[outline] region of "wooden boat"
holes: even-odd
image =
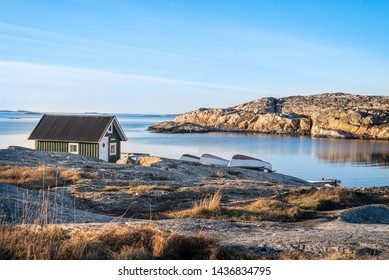
[[[202,163],[205,163],[214,165],[223,166],[227,167],[229,165],[229,161],[220,157],[214,155],[208,154],[203,154],[200,159],[201,164]]]
[[[237,167],[250,169],[261,170],[266,170],[269,172],[274,172],[272,169],[272,165],[268,162],[255,158],[244,155],[237,154],[232,157],[232,158],[229,165],[231,167]]]
[[[180,160],[184,161],[195,162],[200,162],[200,157],[188,154],[183,154],[180,158]]]

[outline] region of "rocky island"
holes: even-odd
[[[73,154],[41,152],[20,147],[11,147],[0,151],[0,259],[385,259],[389,259],[389,187],[347,189],[339,187],[334,188],[316,187],[301,179],[278,173],[271,173],[235,168],[222,167],[149,156],[144,157],[135,162],[111,163]]]
[[[267,97],[224,109],[216,108],[203,108],[180,115],[173,120],[154,125],[148,129],[154,132],[169,133],[182,133],[227,132],[240,132],[297,135],[308,135],[314,137],[372,139],[389,140],[389,96],[365,96],[340,93],[327,93],[318,95],[304,96],[293,96],[282,98]]]

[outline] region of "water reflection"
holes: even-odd
[[[332,163],[348,163],[358,165],[366,165],[389,166],[389,142],[385,141],[349,140],[341,140],[319,139],[312,139],[312,154],[321,160],[328,161]]]

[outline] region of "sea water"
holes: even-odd
[[[257,134],[227,133],[188,134],[168,134],[152,133],[146,130],[150,125],[167,120],[171,120],[176,116],[170,115],[148,115],[116,114],[121,125],[129,140],[122,144],[122,152],[147,153],[158,156],[179,159],[182,154],[191,154],[199,156],[204,153],[210,153],[229,159],[235,154],[243,154],[262,159],[271,163],[274,169],[278,172],[308,180],[316,180],[324,178],[341,180],[343,185],[348,187],[371,186],[389,186],[389,141],[357,140],[313,139],[309,137],[302,137],[280,136]],[[41,114],[32,114],[28,112],[0,112],[0,148],[6,148],[11,145],[15,145],[34,148],[34,141],[26,140],[40,119]]]

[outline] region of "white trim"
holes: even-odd
[[[117,116],[113,116],[113,118],[110,124],[111,126],[112,124],[112,134],[114,128],[116,129],[119,135],[120,141],[127,141],[128,139],[121,126],[116,117]],[[110,132],[108,131],[109,127],[109,125],[104,132],[99,140],[99,144],[102,140],[104,136],[105,138]]]
[[[69,153],[75,154],[79,154],[79,143],[69,143],[68,145],[68,149]],[[74,146],[76,147],[76,151],[74,152],[73,153],[71,147]]]
[[[118,132],[119,136],[119,138],[124,138],[123,140],[121,139],[119,140],[122,141],[127,141],[128,139],[119,122],[116,117],[115,115],[114,118],[114,119],[112,123],[114,125],[115,123],[115,126]]]
[[[110,156],[114,156],[117,155],[117,144],[115,143],[110,143],[109,146],[109,154]],[[112,147],[114,147],[114,151],[112,151]]]
[[[109,125],[107,133],[111,133],[109,134],[113,133],[113,123],[112,121],[110,125]]]

